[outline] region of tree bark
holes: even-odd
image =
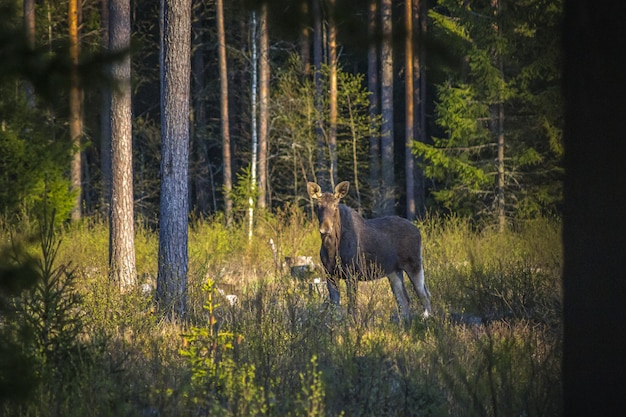
[[[206,113],[205,68],[204,54],[205,48],[202,33],[203,3],[196,3],[192,12],[194,17],[192,24],[193,37],[192,44],[193,55],[192,60],[192,72],[193,86],[192,101],[193,105],[192,146],[193,171],[190,180],[193,185],[195,197],[193,201],[198,212],[205,215],[211,211],[210,198],[210,191],[214,190],[211,180],[211,171],[207,146],[207,118]]]
[[[314,102],[316,115],[315,126],[315,133],[317,145],[317,165],[316,176],[313,180],[322,186],[322,188],[328,188],[329,181],[328,178],[328,166],[326,156],[326,140],[324,136],[323,121],[323,95],[324,95],[321,69],[323,60],[322,51],[322,42],[323,38],[322,29],[322,13],[320,4],[321,0],[313,0],[314,37],[313,42],[314,83],[315,91],[315,97]]]
[[[258,208],[262,210],[266,208],[267,202],[267,193],[268,189],[267,174],[268,170],[267,161],[269,126],[269,101],[270,79],[269,37],[268,26],[268,6],[267,2],[263,2],[261,7],[259,35],[259,102],[258,167],[258,193],[257,204]]]
[[[414,34],[417,30],[417,38],[414,35],[413,74],[413,88],[415,108],[414,131],[415,139],[423,143],[427,143],[426,116],[426,79],[423,67],[426,55],[426,48],[422,48],[422,40],[425,36],[427,31],[427,11],[428,5],[425,0],[413,0],[413,20]],[[426,199],[426,182],[422,168],[417,164],[415,167],[415,194],[416,216],[422,219],[425,213]],[[417,45],[414,44],[417,39]]]
[[[188,247],[188,191],[189,115],[191,39],[191,0],[162,0],[160,21],[161,31],[160,66],[161,100],[161,133],[162,139],[160,213],[159,248],[157,287],[157,298],[171,319],[184,317],[186,312],[187,297]]]
[[[370,0],[368,10],[368,67],[367,71],[368,75],[368,89],[370,93],[369,108],[369,115],[372,120],[376,120],[379,115],[379,104],[378,63],[378,47],[379,41],[377,33],[377,26],[376,22],[377,16],[377,0]],[[374,192],[378,190],[380,185],[380,134],[377,123],[371,123],[369,142],[370,146],[369,153],[370,157],[369,168],[369,183],[371,191]]]
[[[114,52],[127,51],[123,59],[113,62],[111,72],[112,78],[115,82],[115,88],[111,96],[110,124],[111,142],[112,170],[110,224],[110,278],[119,285],[122,290],[130,288],[136,283],[136,274],[134,240],[133,170],[132,143],[131,75],[131,62],[130,55],[131,31],[130,0],[109,0],[109,20],[110,50]]]
[[[218,39],[218,47],[220,82],[220,88],[221,98],[220,103],[222,144],[224,192],[225,210],[227,225],[232,224],[232,218],[233,204],[230,193],[232,192],[232,174],[231,151],[231,146],[229,122],[229,108],[228,77],[226,51],[226,42],[224,26],[223,0],[216,0],[217,25]]]
[[[393,55],[392,32],[392,0],[381,0],[381,19],[382,35],[381,58],[382,73],[381,92],[381,112],[382,116],[381,137],[381,150],[382,154],[381,163],[382,189],[382,212],[387,215],[395,213],[395,187],[394,164],[394,129],[393,92]]]
[[[564,344],[563,360],[564,416],[622,416],[626,407],[626,378],[624,332],[624,302],[626,295],[626,217],[623,212],[626,205],[626,142],[624,138],[624,115],[626,111],[626,85],[623,80],[626,69],[626,39],[623,35],[623,18],[626,14],[626,2],[620,1],[567,0],[565,4],[563,36],[564,40],[564,59],[565,127],[564,131],[565,167],[563,233],[564,268],[563,273]]]
[[[110,111],[111,107],[111,87],[108,85],[103,85],[100,90],[101,94],[100,117],[100,147],[101,169],[102,180],[101,203],[101,213],[105,213],[110,217],[111,190],[112,172],[111,163],[112,165],[111,146],[111,115]],[[101,0],[101,46],[104,51],[109,50],[109,0]]]
[[[257,34],[258,19],[254,10],[251,17],[251,94],[250,98],[251,110],[251,153],[250,176],[250,193],[248,199],[248,239],[250,242],[253,236],[254,216],[254,201],[253,196],[256,191],[257,179],[258,136],[257,123],[257,99],[258,77],[258,54],[257,43],[258,39]]]
[[[415,166],[414,157],[412,153],[412,142],[415,138],[414,123],[414,76],[413,72],[414,68],[413,52],[414,48],[413,35],[413,9],[411,0],[405,0],[405,103],[405,167],[406,189],[406,216],[409,220],[413,220],[416,216],[415,187],[415,182],[414,178],[415,172],[414,168]]]
[[[71,214],[72,221],[76,221],[81,218],[82,192],[82,162],[81,141],[83,130],[82,110],[80,82],[78,68],[80,48],[79,43],[79,9],[80,3],[76,0],[69,0],[68,5],[68,17],[69,37],[71,68],[71,82],[69,94],[69,127],[70,139],[72,143],[74,152],[70,168],[71,188],[75,195],[75,199]]]

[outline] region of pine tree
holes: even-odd
[[[498,218],[502,228],[505,216],[531,216],[556,207],[560,197],[560,147],[561,103],[559,93],[559,49],[558,23],[561,11],[560,0],[545,1],[529,0],[523,5],[513,1],[460,3],[450,0],[439,0],[438,7],[430,12],[439,39],[461,58],[461,67],[448,72],[447,81],[438,86],[436,108],[437,123],[443,134],[433,138],[434,144],[413,143],[415,152],[426,159],[425,174],[438,182],[438,189],[433,192],[437,201],[445,207],[463,214]],[[544,107],[549,99],[551,105]]]

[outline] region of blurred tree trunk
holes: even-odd
[[[132,144],[131,72],[131,60],[130,56],[131,32],[130,0],[109,0],[109,32],[110,38],[109,45],[112,52],[127,51],[123,58],[112,63],[111,68],[112,78],[115,82],[115,88],[111,95],[110,122],[112,167],[110,223],[110,249],[109,254],[110,276],[113,282],[118,284],[122,290],[130,288],[136,283],[136,275],[134,241],[133,169]]]
[[[161,169],[160,218],[157,290],[157,297],[161,307],[167,311],[170,318],[185,317],[187,300],[188,249],[188,180],[190,71],[191,51],[191,0],[162,0],[160,21],[161,29],[160,62],[161,106]]]
[[[624,116],[626,112],[626,39],[623,35],[623,18],[626,14],[626,2],[620,1],[567,0],[565,4],[563,35],[564,39],[563,83],[566,103],[564,136],[565,166],[563,233],[564,268],[563,273],[564,346],[563,361],[564,416],[622,416],[626,407],[626,378],[624,332],[624,302],[626,298],[626,218],[624,211],[626,204],[626,142],[624,138]]]
[[[32,51],[35,49],[36,44],[35,40],[36,36],[35,15],[35,0],[24,0],[23,5],[25,35],[28,48]],[[24,86],[25,97],[27,106],[31,109],[34,109],[36,104],[34,87],[29,81],[25,81]]]
[[[218,47],[220,82],[220,89],[221,97],[220,104],[222,145],[223,169],[225,211],[226,221],[229,226],[232,222],[233,201],[230,194],[232,190],[232,174],[231,151],[231,145],[229,123],[229,105],[228,82],[228,76],[226,52],[226,43],[224,25],[224,21],[223,0],[216,0],[217,25],[218,39]]]
[[[79,12],[80,2],[77,0],[68,0],[68,21],[70,53],[70,59],[72,64],[71,75],[71,84],[69,94],[69,127],[70,139],[73,145],[74,153],[70,168],[71,186],[72,190],[76,195],[73,208],[71,212],[71,217],[72,221],[78,221],[81,217],[82,191],[82,174],[81,141],[83,130],[82,107],[82,96],[78,71],[79,55],[80,51],[79,38]]]
[[[269,37],[268,24],[268,7],[267,2],[263,2],[261,6],[260,17],[259,21],[260,25],[259,32],[259,121],[258,144],[258,189],[257,204],[258,208],[262,210],[266,208],[267,202],[267,194],[268,188],[267,177],[268,168],[267,163],[268,138],[269,130],[269,101],[270,79]]]
[[[336,183],[338,167],[337,144],[337,120],[338,116],[337,89],[337,41],[336,43],[337,30],[335,20],[335,0],[328,0],[328,7],[329,20],[328,31],[328,47],[329,69],[329,129],[328,140],[329,168],[329,176],[331,189],[334,189]]]
[[[382,68],[381,75],[381,112],[382,116],[381,135],[381,150],[382,154],[381,163],[382,187],[382,214],[393,214],[395,211],[395,187],[394,164],[394,131],[393,90],[393,50],[392,27],[392,0],[381,0],[381,25],[382,31],[381,64]]]
[[[101,199],[101,212],[110,215],[111,191],[112,172],[111,163],[111,123],[110,119],[111,97],[111,87],[105,83],[100,90],[101,94],[100,117],[100,143],[102,184]],[[104,51],[109,50],[109,0],[101,0],[101,46]]]
[[[368,90],[370,91],[369,114],[371,120],[375,120],[379,114],[379,105],[378,64],[378,49],[379,37],[377,33],[377,0],[370,0],[368,10]],[[369,140],[370,144],[369,183],[372,193],[374,193],[379,189],[380,181],[380,133],[378,129],[378,124],[372,123]]]
[[[415,166],[414,157],[411,151],[412,148],[411,143],[415,139],[414,122],[414,66],[414,61],[413,54],[414,50],[413,29],[413,9],[411,0],[405,0],[405,103],[405,167],[406,189],[406,217],[410,220],[415,219],[416,213],[415,188],[415,182],[414,178],[415,172]]]

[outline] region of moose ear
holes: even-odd
[[[343,198],[344,197],[348,194],[349,186],[350,185],[348,181],[343,181],[336,186],[334,192],[334,196],[339,199]]]
[[[307,185],[307,190],[310,197],[310,198],[314,199],[318,199],[320,198],[322,194],[320,186],[317,184],[312,182],[308,182]]]

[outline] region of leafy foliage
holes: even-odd
[[[292,55],[286,67],[276,76],[278,81],[273,91],[272,104],[272,152],[277,156],[271,167],[270,175],[274,199],[279,202],[291,201],[294,195],[304,199],[305,195],[306,181],[316,181],[319,174],[318,157],[319,151],[315,131],[316,121],[321,120],[321,133],[328,144],[329,106],[327,93],[322,98],[323,114],[317,114],[314,104],[314,87],[311,81],[302,74],[299,57]],[[369,92],[363,87],[364,82],[362,74],[353,74],[338,67],[337,75],[338,91],[337,146],[336,155],[338,166],[337,177],[349,181],[359,192],[354,202],[359,207],[371,207],[372,193],[366,181],[368,166],[369,138],[372,127],[380,124],[379,118],[372,119],[368,112]],[[329,91],[328,83],[329,69],[324,65],[321,72],[321,81],[324,86],[323,91]],[[323,159],[330,160],[329,150],[327,146],[323,150]]]
[[[54,128],[50,129],[48,121],[34,112],[27,109],[24,103],[10,103],[3,101],[0,105],[0,113],[5,114],[4,128],[0,130],[0,188],[0,211],[6,216],[18,216],[24,212],[37,217],[43,215],[43,201],[57,212],[58,218],[65,219],[71,210],[73,197],[69,190],[69,181],[65,175],[64,162],[69,166],[71,148],[69,142],[55,138]]]

